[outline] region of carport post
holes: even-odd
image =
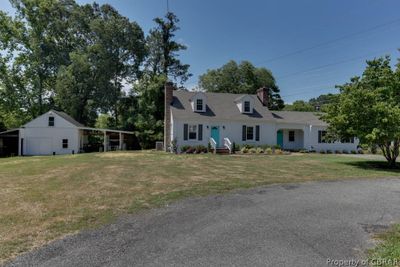
[[[122,150],[122,143],[123,141],[122,134],[123,133],[119,132],[119,150]]]
[[[103,140],[104,144],[104,152],[108,151],[107,150],[107,135],[105,130],[104,133],[104,142]]]

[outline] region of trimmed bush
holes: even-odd
[[[270,155],[271,153],[272,155],[272,149],[269,147],[265,149],[265,153]]]
[[[348,154],[350,153],[346,150],[343,150],[342,153],[344,154]]]
[[[284,154],[282,153],[284,152],[280,149],[275,149],[275,154],[280,155]]]
[[[195,147],[195,152],[198,154],[203,153],[207,153],[207,147],[206,147],[202,145],[199,145]]]
[[[326,154],[332,154],[332,150],[326,150]]]
[[[184,146],[180,146],[182,147],[180,148],[182,153],[184,153],[189,149],[192,147],[188,145],[182,145]]]
[[[335,154],[342,154],[342,151],[338,150],[335,150]]]
[[[241,149],[241,148],[240,144],[233,143],[234,152],[235,151],[240,151]]]
[[[258,154],[263,153],[264,153],[264,149],[260,147],[257,147],[256,151]]]
[[[249,149],[244,146],[245,147],[242,147],[240,151],[242,151],[240,152],[245,154],[249,152]]]
[[[351,150],[351,154],[357,154],[357,151],[353,150]]]
[[[257,151],[257,149],[253,147],[254,148],[250,148],[249,151],[251,153],[256,153]]]
[[[319,152],[320,154],[324,154],[327,153],[323,150],[320,150]]]

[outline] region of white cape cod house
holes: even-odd
[[[4,132],[0,132],[0,155],[48,155],[71,154],[80,153],[85,151],[90,143],[90,136],[97,136],[97,139],[101,139],[101,151],[116,150],[126,150],[131,142],[130,140],[134,134],[133,132],[106,129],[102,129],[86,127],[65,113],[59,111],[51,110],[46,113],[36,118],[17,129],[12,129]],[[96,147],[98,152],[100,147]]]
[[[174,90],[172,83],[167,83],[165,87],[165,136],[164,145],[166,149],[171,146],[172,141],[176,142],[178,148],[185,145],[195,146],[200,145],[206,146],[210,143],[215,148],[231,148],[231,143],[258,145],[278,145],[286,150],[298,150],[303,149],[317,151],[325,150],[338,151],[357,151],[358,140],[354,138],[335,142],[326,142],[325,138],[327,125],[314,112],[271,111],[267,108],[269,96],[267,88],[262,88],[258,90],[256,95],[220,93],[213,93],[182,91]]]

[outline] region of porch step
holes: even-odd
[[[230,154],[230,153],[228,148],[216,148],[216,154]]]

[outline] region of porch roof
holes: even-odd
[[[99,128],[83,127],[78,127],[78,129],[83,130],[97,131],[102,132],[106,132],[119,133],[130,134],[134,135],[134,132],[128,131],[119,130],[107,129]]]

